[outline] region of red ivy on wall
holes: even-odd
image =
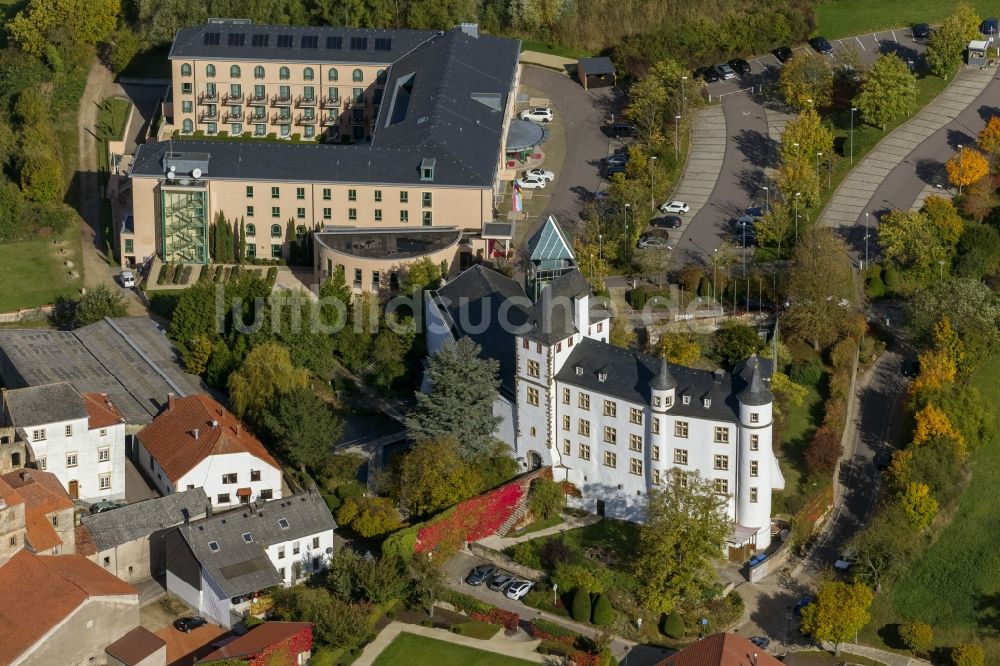
[[[519,614],[498,608],[494,608],[487,613],[478,612],[474,612],[470,614],[471,619],[503,627],[507,633],[512,633],[517,630],[519,623]]]
[[[250,660],[248,666],[274,666],[283,662],[289,666],[294,666],[298,664],[297,655],[301,653],[311,651],[313,643],[312,630],[311,625],[303,628],[291,636],[268,647]]]

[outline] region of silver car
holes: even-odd
[[[721,79],[728,80],[736,78],[736,72],[728,63],[721,63],[714,66],[715,70]]]

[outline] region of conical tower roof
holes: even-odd
[[[773,395],[766,385],[761,375],[759,359],[755,353],[749,360],[748,364],[751,370],[751,376],[748,385],[738,394],[737,398],[742,404],[750,406],[758,406],[768,404],[773,401]]]
[[[667,362],[665,358],[661,358],[660,366],[658,371],[651,384],[652,390],[662,391],[676,388],[677,383],[670,371]]]

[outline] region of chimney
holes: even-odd
[[[190,516],[189,512],[187,508],[182,508],[181,511],[183,518],[183,520],[184,524],[188,524],[190,520]]]
[[[237,437],[240,435],[240,423],[241,422],[237,421],[234,426],[234,432]]]
[[[175,394],[172,392],[168,392],[167,397],[167,409],[172,410],[174,406]]]
[[[757,660],[758,654],[759,653],[755,652],[753,654],[753,666],[757,666]]]
[[[205,512],[206,518],[211,518],[213,515],[213,508],[210,500],[209,502],[206,506],[206,508]]]
[[[216,429],[218,426],[218,422],[217,420],[213,420],[212,419],[211,424],[212,429]]]
[[[199,429],[195,428],[194,430],[193,428],[192,434],[195,440],[197,441],[199,437]]]

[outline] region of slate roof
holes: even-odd
[[[756,406],[768,404],[773,401],[773,395],[765,383],[762,377],[762,373],[757,355],[753,354],[744,366],[744,378],[747,371],[750,373],[750,379],[746,386],[738,395],[739,400],[744,404],[751,406]]]
[[[281,583],[281,579],[265,552],[267,546],[312,536],[336,528],[336,523],[320,494],[316,492],[308,492],[218,514],[177,528],[204,570],[228,597],[233,597],[261,590]],[[286,519],[289,527],[284,530],[279,523],[280,518]],[[244,533],[252,534],[252,541],[248,542],[242,537]],[[211,550],[210,541],[218,544],[218,551]]]
[[[84,419],[88,417],[83,398],[70,384],[65,382],[10,390],[5,393],[6,411],[13,426],[24,428],[64,421]]]
[[[89,560],[79,555],[37,556],[22,549],[0,568],[0,625],[5,629],[0,634],[0,663],[11,663],[36,643],[49,631],[76,611],[91,596],[120,596],[132,598],[138,604],[138,591]]]
[[[148,423],[160,410],[169,392],[182,396],[203,390],[199,377],[183,373],[176,350],[163,332],[147,317],[126,317],[100,321],[73,331],[58,331],[43,329],[0,329],[0,377],[8,387],[13,388],[68,382],[80,393],[104,393],[131,424]]]
[[[658,662],[657,666],[778,666],[782,663],[767,652],[756,647],[746,638],[730,633],[720,633],[709,636]]]
[[[388,64],[437,34],[439,31],[369,29],[321,26],[256,25],[237,21],[213,21],[199,26],[183,28],[177,31],[168,59],[197,59],[322,63]],[[291,36],[291,46],[279,46],[279,38]],[[340,37],[340,48],[326,48],[330,37],[334,38],[330,45],[337,45],[336,38]],[[213,37],[206,38],[206,33],[219,33],[218,44]],[[379,41],[380,48],[376,49],[376,40],[390,39],[387,50],[385,42]],[[316,47],[310,47],[309,37],[317,37]],[[242,46],[238,37],[230,39],[230,34],[244,35]],[[358,38],[366,39],[363,50]],[[267,45],[262,44],[264,38],[259,36],[266,36]]]
[[[175,398],[171,404],[137,434],[140,443],[156,460],[168,478],[175,484],[189,471],[208,456],[242,452],[247,452],[276,469],[281,468],[257,437],[230,412],[209,395],[201,393],[183,398]]]
[[[676,388],[677,383],[670,371],[669,366],[665,358],[661,358],[659,368],[651,384],[652,390],[662,391]]]
[[[133,629],[105,648],[105,652],[119,661],[129,666],[135,666],[157,651],[166,646],[165,641],[154,634],[144,627],[140,626]]]
[[[591,295],[591,288],[579,270],[573,269],[554,279],[545,286],[529,313],[530,329],[523,334],[528,339],[546,344],[551,344],[564,339],[577,332],[571,299]]]
[[[311,636],[312,622],[294,622],[270,621],[256,626],[245,634],[236,638],[214,651],[200,658],[196,659],[195,663],[200,664],[231,659],[249,658],[256,657],[272,646],[287,640],[304,631],[308,630]]]
[[[2,474],[0,488],[4,485],[12,489],[25,503],[25,523],[27,540],[32,549],[37,552],[45,551],[63,543],[51,523],[50,513],[74,508],[74,502],[55,475],[45,471],[30,469],[21,469]]]
[[[264,141],[207,141],[179,140],[139,145],[130,170],[130,176],[161,177],[165,174],[163,159],[169,149],[176,153],[198,152],[211,154],[209,168],[202,174],[204,179],[421,185],[420,164],[426,159],[434,160],[433,185],[488,188],[493,185],[501,160],[504,114],[517,70],[520,42],[484,35],[475,37],[455,29],[435,35],[388,67],[384,98],[369,144],[342,145]]]
[[[599,75],[616,74],[616,69],[611,59],[607,57],[591,57],[589,58],[582,58],[578,60],[578,67],[582,69],[586,75]]]
[[[92,515],[82,515],[82,523],[87,529],[98,551],[109,549],[150,535],[156,531],[184,523],[186,517],[189,521],[205,513],[209,500],[202,488],[195,488],[163,497],[138,502],[116,509]]]

